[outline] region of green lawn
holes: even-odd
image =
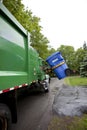
[[[70,77],[65,78],[65,83],[70,86],[87,86],[87,77],[74,76]]]

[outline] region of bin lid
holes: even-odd
[[[57,54],[60,54],[60,52],[56,52],[51,55],[52,56],[47,57],[46,61],[47,61],[53,57]]]

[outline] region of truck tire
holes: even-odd
[[[4,104],[1,104],[0,102],[0,130],[10,130],[11,122],[11,113],[8,107]]]
[[[49,89],[47,89],[46,88],[45,93],[48,93],[49,91]]]

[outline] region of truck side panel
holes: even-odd
[[[45,76],[45,75],[42,69],[41,68],[42,64],[40,62],[39,56],[37,52],[31,47],[30,48],[29,42],[30,38],[28,33],[22,26],[6,8],[0,3],[0,39],[0,90],[2,90],[25,84],[29,84],[38,80],[38,79],[43,80]]]
[[[29,64],[28,62],[29,67],[28,65],[29,71],[29,77],[30,81],[37,81],[39,79],[40,80],[44,80],[45,78],[45,74],[42,68],[43,64],[42,65],[42,60],[39,56],[37,52],[31,47],[29,47],[28,55],[29,61],[28,59]]]
[[[19,25],[16,20],[14,22],[12,18],[13,18],[6,9],[2,6],[0,5],[0,37],[0,90],[1,90],[15,86],[17,86],[21,84],[24,84],[28,82],[28,74],[27,70],[28,66],[28,53],[27,55],[28,49],[28,39],[27,32],[21,28],[21,30],[19,26]],[[6,12],[4,11],[6,10]]]

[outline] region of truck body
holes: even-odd
[[[10,127],[10,123],[12,122],[15,123],[17,122],[17,118],[16,97],[16,93],[18,89],[25,88],[31,86],[31,84],[40,83],[39,85],[44,84],[41,86],[44,86],[45,82],[43,84],[43,82],[45,78],[45,73],[43,70],[43,61],[39,56],[39,55],[30,45],[30,36],[29,32],[24,29],[23,27],[15,18],[0,1],[0,130],[6,130]]]

